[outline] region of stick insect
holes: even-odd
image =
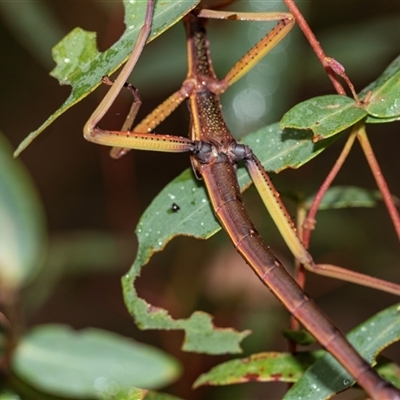
[[[379,376],[348,342],[344,336],[306,295],[265,243],[250,220],[242,200],[236,176],[236,164],[243,160],[268,210],[296,258],[310,270],[368,286],[379,288],[400,295],[400,286],[352,272],[333,266],[317,266],[296,234],[293,224],[262,165],[249,147],[236,142],[228,129],[221,111],[219,96],[231,85],[245,74],[290,31],[295,22],[290,13],[238,13],[201,9],[197,9],[184,18],[187,36],[188,64],[188,73],[182,87],[152,112],[140,123],[132,129],[133,123],[141,102],[136,89],[128,85],[135,99],[121,131],[103,130],[97,126],[125,83],[143,48],[150,29],[154,0],[148,0],[146,20],[130,58],[114,83],[105,77],[104,82],[113,86],[84,126],[84,137],[91,142],[114,147],[111,154],[117,159],[131,149],[171,152],[189,152],[195,175],[204,181],[216,216],[237,250],[259,278],[282,303],[287,309],[348,371],[373,399],[400,399],[400,392]],[[213,70],[203,18],[267,21],[278,20],[278,24],[235,65],[222,80],[218,80]],[[191,116],[190,138],[151,133],[157,125],[176,109],[187,98]]]

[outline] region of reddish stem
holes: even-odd
[[[315,224],[315,218],[320,204],[326,192],[329,188],[335,178],[343,165],[351,149],[356,137],[358,131],[360,127],[357,123],[353,128],[351,133],[348,138],[343,148],[341,153],[337,159],[334,165],[322,184],[313,200],[303,227],[303,234],[302,238],[304,246],[307,248],[309,247],[310,237]]]
[[[294,17],[300,28],[303,32],[322,65],[325,70],[335,89],[340,94],[346,94],[344,89],[337,76],[328,64],[326,60],[326,55],[305,19],[295,3],[294,0],[284,0],[287,7]],[[303,265],[298,265],[296,269],[297,271],[295,278],[298,283],[303,288],[305,284],[305,273]],[[325,187],[321,187],[320,192],[320,201],[314,199],[313,205],[315,202],[317,209],[322,198],[330,183]],[[303,240],[307,249],[309,241],[311,233],[310,229],[304,228],[304,235],[300,236],[308,235],[307,242],[304,238]],[[296,345],[297,344],[290,340],[288,342],[289,351],[292,353],[296,353]],[[291,316],[290,328],[294,330],[299,328],[298,322]],[[310,219],[309,215],[306,221]],[[339,165],[338,170],[341,169]],[[334,176],[338,173],[336,172]]]
[[[369,142],[365,129],[364,123],[360,122],[355,125],[340,155],[326,178],[320,188],[312,203],[307,217],[304,222],[303,232],[299,231],[303,240],[303,243],[307,249],[310,241],[311,232],[315,224],[315,217],[323,197],[340,170],[350,151],[356,137],[358,138],[381,193],[398,236],[400,240],[400,218],[387,185]],[[294,17],[321,63],[338,94],[345,95],[345,91],[338,78],[334,70],[328,63],[337,61],[327,57],[303,16],[293,0],[284,0],[287,7]],[[303,266],[298,264],[295,278],[298,283],[304,286],[305,276]],[[346,81],[350,88],[356,101],[359,103],[359,100],[352,84],[345,74],[343,66],[339,65],[342,69],[342,76]],[[296,343],[289,340],[289,352],[296,353]],[[291,329],[298,329],[298,324],[292,316],[290,325]]]
[[[345,95],[346,93],[337,76],[329,65],[326,60],[326,55],[308,24],[295,3],[294,0],[284,0],[287,7],[294,17],[296,21],[300,28],[303,32],[311,46],[321,63],[333,85],[337,93],[340,94]]]
[[[400,241],[400,217],[395,205],[387,184],[376,159],[375,155],[371,146],[365,130],[365,126],[363,124],[357,133],[357,137],[359,141],[369,165],[378,186],[382,195],[383,200],[387,208],[398,237]]]
[[[357,128],[358,132],[357,137],[361,145],[381,193],[391,218],[397,234],[400,240],[400,218],[387,185],[369,142],[365,130],[364,125],[361,125]],[[297,6],[293,0],[284,0],[285,4],[293,15],[327,73],[335,89],[338,94],[346,94],[336,75],[330,65],[328,60],[333,60],[326,56],[323,50]],[[318,192],[316,197],[312,205],[306,222],[313,221],[319,205],[323,196],[334,178],[337,174],[344,161],[340,159],[347,150],[344,148],[341,155],[337,161]],[[311,231],[311,229],[305,227],[303,239],[305,246],[308,247]],[[354,89],[349,81],[347,77],[346,81],[354,94]],[[355,95],[356,102],[358,100],[357,95]],[[347,148],[348,141],[345,146]]]
[[[337,75],[344,79],[348,86],[352,94],[354,99],[357,103],[357,104],[362,105],[356,92],[354,86],[347,75],[343,66],[343,65],[333,58],[329,57],[325,57],[325,61],[335,73]]]

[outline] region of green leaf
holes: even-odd
[[[354,186],[333,186],[328,189],[324,196],[319,208],[321,210],[357,207],[372,207],[376,206],[378,200],[381,200],[381,193],[377,190],[369,190]],[[305,200],[304,205],[308,210],[314,198],[313,196]]]
[[[378,362],[375,368],[380,375],[397,387],[400,387],[400,366],[397,364],[385,358],[379,356],[378,361]]]
[[[392,119],[397,120],[400,116],[400,56],[398,56],[385,70],[378,78],[364,89],[360,94],[363,98],[370,90],[372,93],[365,108],[370,115],[377,118]]]
[[[236,359],[221,364],[213,368],[208,372],[199,376],[199,377],[194,383],[194,388],[206,385],[227,385],[250,382],[250,381],[265,382],[296,382],[304,373],[306,369],[325,353],[324,351],[318,351],[314,352],[302,352],[295,355],[288,353],[267,352],[263,353],[255,354],[243,359]]]
[[[145,389],[134,388],[124,393],[121,393],[115,396],[105,397],[105,400],[149,400],[182,400],[177,397],[164,393],[160,393],[152,391],[145,390]]]
[[[286,128],[305,129],[310,130],[314,133],[313,141],[318,141],[322,139],[330,137],[342,131],[358,122],[367,115],[367,112],[352,99],[348,97],[339,95],[327,95],[310,99],[298,104],[288,111],[283,117],[281,121],[281,127]]]
[[[302,352],[297,354],[269,352],[255,354],[243,359],[237,359],[222,363],[204,374],[200,375],[193,385],[195,388],[206,385],[228,385],[249,382],[249,381],[268,382],[278,381],[283,382],[298,382],[283,398],[288,399],[325,399],[350,386],[354,382],[351,377],[330,354],[323,350],[311,352]],[[347,337],[360,353],[365,358],[370,362],[386,347],[396,341],[400,340],[400,317],[398,313],[398,304],[379,313],[351,331]],[[395,385],[400,386],[399,371],[399,366],[387,360],[380,359],[377,368],[378,372]]]
[[[142,216],[136,229],[139,245],[138,252],[133,265],[128,273],[123,279],[123,286],[125,301],[129,311],[141,329],[184,329],[186,334],[185,338],[184,349],[215,354],[240,351],[239,343],[249,332],[238,333],[230,330],[231,342],[225,337],[229,333],[212,328],[210,315],[202,318],[207,318],[207,324],[197,327],[194,323],[195,313],[187,320],[173,320],[166,310],[154,307],[138,296],[134,288],[135,279],[139,276],[142,266],[146,264],[155,252],[162,251],[169,241],[179,235],[186,235],[201,239],[207,239],[218,231],[220,227],[214,216],[205,189],[201,183],[195,179],[191,171],[187,170],[166,186],[153,201]],[[273,124],[245,137],[243,142],[251,146],[267,170],[279,171],[288,168],[297,168],[321,152],[333,142],[334,138],[313,144],[307,131],[286,130],[282,131],[277,124]],[[238,176],[242,191],[250,185],[250,178],[245,168],[238,168]],[[174,202],[180,209],[176,213],[171,209]],[[196,344],[190,341],[196,336]]]
[[[126,30],[118,41],[102,54],[97,50],[95,33],[76,28],[72,31],[59,43],[53,49],[53,58],[57,65],[50,74],[59,80],[60,84],[67,84],[72,86],[72,91],[70,95],[57,111],[50,116],[38,129],[30,133],[19,146],[15,153],[15,157],[22,152],[36,137],[56,119],[71,107],[76,104],[93,91],[100,85],[102,76],[112,74],[126,61],[135,43],[144,20],[147,2],[143,1],[135,2],[124,0]],[[200,2],[198,0],[187,0],[183,2],[156,2],[149,42],[155,38],[177,22]]]
[[[364,97],[370,92],[379,90],[393,75],[397,74],[398,71],[400,71],[400,56],[398,56],[387,66],[383,72],[379,77],[364,88],[359,94],[360,97]]]
[[[322,357],[309,368],[302,378],[287,392],[284,398],[285,400],[298,399],[325,399],[329,398],[335,394],[348,388],[354,384],[354,380],[345,370],[329,353]],[[397,304],[388,308],[372,317],[351,331],[347,336],[348,340],[356,349],[369,363],[373,363],[376,357],[382,350],[400,339],[400,320],[399,305]]]
[[[368,103],[366,109],[370,115],[380,118],[398,118],[400,115],[400,71],[399,71],[389,79],[378,89],[373,91]]]
[[[366,123],[370,123],[374,124],[379,123],[388,123],[400,120],[400,115],[395,117],[387,118],[376,118],[370,115],[368,115],[365,121]]]
[[[218,328],[213,325],[211,316],[207,313],[196,311],[187,319],[174,319],[169,315],[167,311],[161,308],[155,307],[138,297],[136,290],[132,286],[132,280],[130,275],[126,275],[122,280],[125,302],[129,310],[134,317],[138,327],[142,329],[185,330],[185,335],[184,343],[182,349],[185,351],[213,354],[239,353],[242,351],[239,344],[244,338],[251,333],[247,330],[239,332],[231,328]]]
[[[116,334],[92,328],[77,332],[66,326],[58,325],[45,325],[33,329],[21,340],[16,349],[12,361],[12,370],[18,377],[37,389],[53,395],[83,398],[101,398],[107,395],[116,395],[121,391],[126,391],[134,386],[148,388],[156,388],[173,382],[179,374],[180,368],[175,360],[156,349],[147,345],[137,343],[132,340]]]
[[[47,242],[44,221],[44,212],[36,190],[27,171],[21,162],[12,158],[12,149],[4,136],[0,134],[0,257],[0,281],[3,288],[6,286],[15,288],[27,283],[36,275],[41,265],[42,258]]]
[[[354,100],[345,96],[331,95],[316,97],[305,101],[296,105],[284,115],[281,121],[281,127],[287,128],[304,129],[308,129],[313,132],[315,141],[332,136],[353,125],[367,115],[366,122],[371,123],[386,123],[395,121],[400,119],[400,56],[398,56],[385,70],[378,78],[359,93],[360,99],[365,99],[368,93],[371,92],[366,105],[362,107],[356,104]]]

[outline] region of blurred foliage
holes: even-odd
[[[39,390],[55,395],[74,398],[101,398],[114,396],[135,386],[143,388],[157,388],[169,383],[179,377],[179,366],[174,360],[155,348],[137,343],[127,338],[101,330],[92,328],[81,331],[75,332],[68,327],[60,325],[43,325],[33,329],[23,337],[13,355],[11,368],[14,373]]]
[[[29,175],[20,161],[13,159],[11,147],[4,137],[0,135],[0,270],[1,294],[0,308],[1,347],[3,375],[0,379],[0,385],[6,388],[3,393],[3,398],[41,398],[56,399],[60,397],[79,399],[107,399],[130,390],[135,386],[143,388],[158,388],[176,380],[180,373],[179,365],[173,358],[154,348],[136,343],[129,339],[98,329],[89,329],[77,332],[63,325],[40,325],[20,338],[25,321],[22,307],[32,311],[54,290],[55,285],[65,271],[69,258],[64,255],[56,244],[50,247],[49,254],[56,252],[59,257],[44,257],[47,244],[42,206]],[[86,234],[81,236],[82,242],[67,241],[75,262],[89,272],[91,268],[85,268],[86,264],[92,263],[103,270],[108,262],[91,256],[90,245],[109,251],[113,249],[109,238]],[[29,291],[34,293],[29,302]],[[84,243],[84,250],[79,251]]]
[[[110,330],[154,344],[180,359],[184,367],[183,376],[169,391],[181,397],[216,399],[223,397],[265,399],[264,388],[249,383],[233,390],[205,387],[192,392],[190,386],[199,375],[219,361],[203,355],[184,354],[179,349],[181,338],[179,333],[140,332],[134,327],[122,301],[119,278],[133,259],[136,249],[133,227],[144,208],[161,188],[189,164],[186,156],[134,152],[117,163],[108,159],[108,150],[83,142],[81,133],[84,123],[99,101],[105,89],[100,90],[59,119],[22,157],[36,184],[26,183],[29,194],[20,194],[17,200],[34,201],[39,204],[29,217],[37,220],[37,234],[32,235],[39,245],[32,268],[22,279],[25,304],[27,326],[57,322],[80,328],[91,326]],[[77,26],[97,32],[100,51],[108,48],[124,32],[122,8],[120,2],[30,2],[31,12],[21,13],[19,4],[11,11],[13,2],[0,2],[0,42],[6,62],[1,63],[2,83],[0,116],[1,128],[15,147],[31,131],[39,126],[68,97],[69,89],[59,87],[57,82],[48,76],[50,48],[65,34]],[[222,234],[204,243],[185,238],[174,241],[162,254],[153,258],[151,267],[143,271],[138,290],[155,304],[165,306],[176,317],[185,317],[198,307],[214,314],[217,325],[246,329],[253,318],[255,327],[271,325],[271,331],[253,334],[244,342],[245,354],[256,349],[285,348],[276,321],[266,323],[259,311],[268,311],[278,320],[284,318],[282,309],[259,285],[258,279],[242,272],[245,268]],[[400,14],[397,2],[343,2],[324,1],[299,3],[328,55],[340,60],[358,90],[376,78],[399,52],[397,36]],[[293,105],[312,96],[333,92],[327,79],[299,32],[295,30],[282,48],[270,56],[251,74],[224,95],[224,111],[235,134],[239,137],[281,117]],[[398,244],[383,205],[373,210],[335,210],[320,214],[311,250],[318,260],[325,259],[397,282]],[[176,25],[147,47],[131,80],[139,87],[144,101],[142,116],[179,86],[185,75],[185,40],[182,26]],[[346,330],[393,302],[393,296],[317,277],[309,277],[306,290],[332,317],[342,329]],[[209,25],[212,50],[219,76],[267,29],[255,23],[212,21]],[[287,171],[273,179],[279,188],[311,194],[319,185],[342,147],[340,141],[323,156],[297,171]],[[399,148],[398,122],[370,129],[374,148],[393,194],[400,193],[395,151]],[[290,261],[290,256],[253,192],[246,195],[246,202],[268,242],[281,257]],[[361,154],[355,149],[337,182],[343,185],[353,184],[373,189],[374,184]],[[188,128],[187,110],[183,107],[159,128],[161,132],[185,135]],[[129,105],[129,98],[122,97],[103,122],[105,126],[120,126]],[[34,185],[40,194],[47,217],[49,241],[47,258],[43,260],[46,242],[41,207],[37,200]],[[237,1],[229,7],[233,9],[265,3]],[[271,398],[281,397],[284,386],[272,387]],[[398,347],[392,347],[389,352],[391,359],[399,359]],[[11,391],[5,391],[1,398],[18,398]],[[252,95],[256,100],[252,107],[244,108]],[[228,266],[231,276],[221,285],[221,276],[225,277]],[[30,387],[28,398],[36,398]],[[9,381],[20,382],[16,376]],[[284,5],[273,3],[281,10]]]
[[[1,222],[0,237],[0,262],[1,268],[0,272],[1,290],[15,290],[31,281],[38,272],[41,266],[41,259],[44,253],[47,239],[45,233],[44,213],[34,185],[30,180],[28,173],[21,162],[13,160],[11,147],[5,137],[0,133],[0,218]]]

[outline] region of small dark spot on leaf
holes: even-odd
[[[274,374],[271,374],[271,378],[276,381],[280,381],[282,378],[282,374],[278,373]]]
[[[245,374],[244,378],[249,381],[255,381],[259,379],[259,374],[253,373],[247,373],[249,374]]]
[[[180,208],[176,203],[173,203],[171,207],[171,209],[173,212],[177,212],[181,209]]]
[[[237,20],[237,14],[230,14],[227,18],[227,20]]]

